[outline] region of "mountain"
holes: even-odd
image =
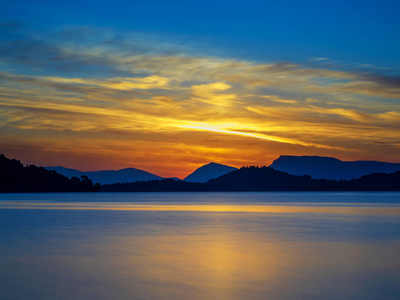
[[[102,186],[100,191],[111,192],[148,192],[187,191],[298,191],[321,190],[338,190],[338,181],[319,180],[313,179],[309,176],[297,176],[275,170],[268,167],[242,167],[241,169],[237,169],[205,183],[201,183],[182,181],[176,181],[171,179],[155,180],[143,182],[122,183]]]
[[[73,177],[77,177],[79,178],[84,172],[78,170],[72,169],[67,168],[59,166],[55,166],[57,167],[43,167],[48,170],[52,170],[57,172],[69,178]]]
[[[242,167],[241,169],[233,171],[204,183],[197,183],[168,179],[116,184],[102,186],[100,191],[115,192],[165,192],[176,191],[174,192],[195,191],[400,191],[400,171],[389,174],[381,173],[374,173],[369,175],[365,175],[358,179],[346,180],[336,180],[314,179],[307,175],[302,176],[298,176],[275,170],[269,167]]]
[[[225,191],[297,191],[321,189],[321,190],[334,189],[335,182],[326,180],[320,182],[319,187],[317,184],[319,180],[313,179],[309,176],[298,176],[275,170],[269,167],[242,167],[242,168],[209,181],[206,183],[208,190]]]
[[[216,163],[211,162],[211,163],[204,165],[196,170],[185,178],[184,177],[184,181],[189,182],[196,182],[203,183],[208,181],[208,180],[216,178],[230,172],[237,170],[237,168],[232,167]]]
[[[400,163],[393,163],[374,161],[342,161],[338,159],[330,157],[310,156],[290,156],[284,155],[275,160],[270,166],[272,168],[276,170],[285,172],[296,175],[310,175],[312,178],[319,179],[323,178],[328,179],[334,179],[338,180],[342,179],[347,180],[355,178],[360,178],[361,176],[373,173],[391,173],[400,170]]]
[[[357,179],[347,180],[340,180],[314,179],[307,175],[302,176],[298,176],[276,170],[270,167],[242,167],[241,169],[224,175],[218,178],[208,181],[205,185],[207,186],[206,190],[227,191],[400,191],[400,171],[389,174],[383,173],[375,173],[363,176]]]
[[[0,156],[0,192],[16,192],[20,193],[31,192],[92,192],[96,191],[101,187],[98,185],[93,185],[92,181],[86,177],[76,178],[69,179],[69,178],[52,170],[47,170],[44,168],[33,165],[25,166],[18,160],[6,158],[2,153]]]
[[[104,184],[108,184],[139,181],[156,180],[163,178],[145,171],[133,168],[127,168],[116,171],[115,170],[111,170],[95,171],[85,172],[74,169],[70,169],[58,166],[56,167],[46,167],[47,170],[53,170],[70,178],[74,176],[79,177],[83,175],[86,176],[96,183]]]

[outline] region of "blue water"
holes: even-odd
[[[0,299],[247,299],[400,299],[400,193],[140,193],[0,194]]]

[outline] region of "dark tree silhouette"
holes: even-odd
[[[93,185],[92,181],[88,178],[86,176],[80,180],[81,179],[75,177],[70,179],[54,171],[47,170],[41,167],[38,167],[34,165],[25,166],[18,160],[6,158],[2,153],[0,156],[0,192],[88,192],[97,191],[101,187],[97,184]]]

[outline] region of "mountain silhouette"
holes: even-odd
[[[338,180],[314,179],[307,175],[299,176],[275,170],[272,167],[244,167],[203,183],[197,183],[168,179],[116,184],[102,186],[100,191],[113,192],[141,192],[200,191],[400,191],[400,171],[389,174],[383,173],[375,173],[363,176],[357,179],[347,180]]]
[[[193,182],[204,183],[211,179],[213,179],[238,169],[233,167],[211,162],[211,163],[204,165],[197,169],[192,173],[185,178],[184,177],[184,181],[189,182]]]
[[[400,171],[389,174],[383,173],[375,173],[363,176],[357,179],[347,180],[338,180],[314,179],[307,175],[299,176],[276,170],[270,167],[242,167],[242,168],[212,180],[206,183],[206,190],[225,191],[400,191]]]
[[[330,157],[312,156],[294,156],[282,155],[269,166],[276,170],[286,172],[295,175],[309,175],[313,178],[318,179],[332,179],[341,180],[339,179],[349,180],[355,178],[360,178],[361,176],[373,173],[391,173],[400,170],[400,163],[392,163],[376,161],[342,161],[338,159]]]
[[[232,171],[203,183],[163,178],[154,180],[127,182],[126,177],[134,173],[154,175],[147,172],[131,168],[114,171],[82,172],[74,169],[58,168],[72,175],[71,179],[55,171],[33,165],[25,166],[18,160],[6,158],[4,155],[0,155],[0,192],[84,192],[101,190],[110,192],[157,191],[236,191],[400,191],[400,170],[389,174],[375,172],[371,174],[364,175],[357,179],[346,180],[322,179],[316,179],[308,175],[299,176],[276,170],[271,167],[243,167]],[[101,182],[107,179],[109,175],[113,175],[113,180],[122,180],[117,176],[123,176],[125,182],[99,185],[95,184],[84,174],[93,173],[100,175],[97,180]],[[218,164],[213,163],[203,167],[214,167]],[[102,174],[106,177],[101,178]]]
[[[87,176],[75,177],[69,178],[52,170],[47,170],[44,168],[33,165],[24,166],[20,161],[6,158],[2,153],[0,156],[0,192],[16,192],[20,193],[31,192],[92,192],[97,191],[101,186],[97,184],[93,185],[92,181]]]
[[[70,178],[74,176],[79,177],[83,175],[86,176],[96,183],[104,184],[108,184],[140,181],[155,180],[162,179],[162,177],[153,174],[139,169],[133,168],[128,168],[122,169],[117,171],[113,170],[93,171],[85,172],[74,169],[70,169],[58,166],[56,167],[46,167],[47,170],[53,170]]]
[[[269,167],[243,167],[237,170],[221,176],[206,183],[207,189],[219,191],[294,191],[294,190],[298,191],[319,189],[323,190],[328,189],[334,189],[329,185],[334,185],[336,182],[325,180],[320,182],[319,186],[316,185],[318,180],[313,179],[309,176],[298,176],[275,170]]]

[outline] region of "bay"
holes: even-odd
[[[400,299],[400,193],[222,193],[81,193],[59,194],[0,194],[0,299],[264,299]]]

